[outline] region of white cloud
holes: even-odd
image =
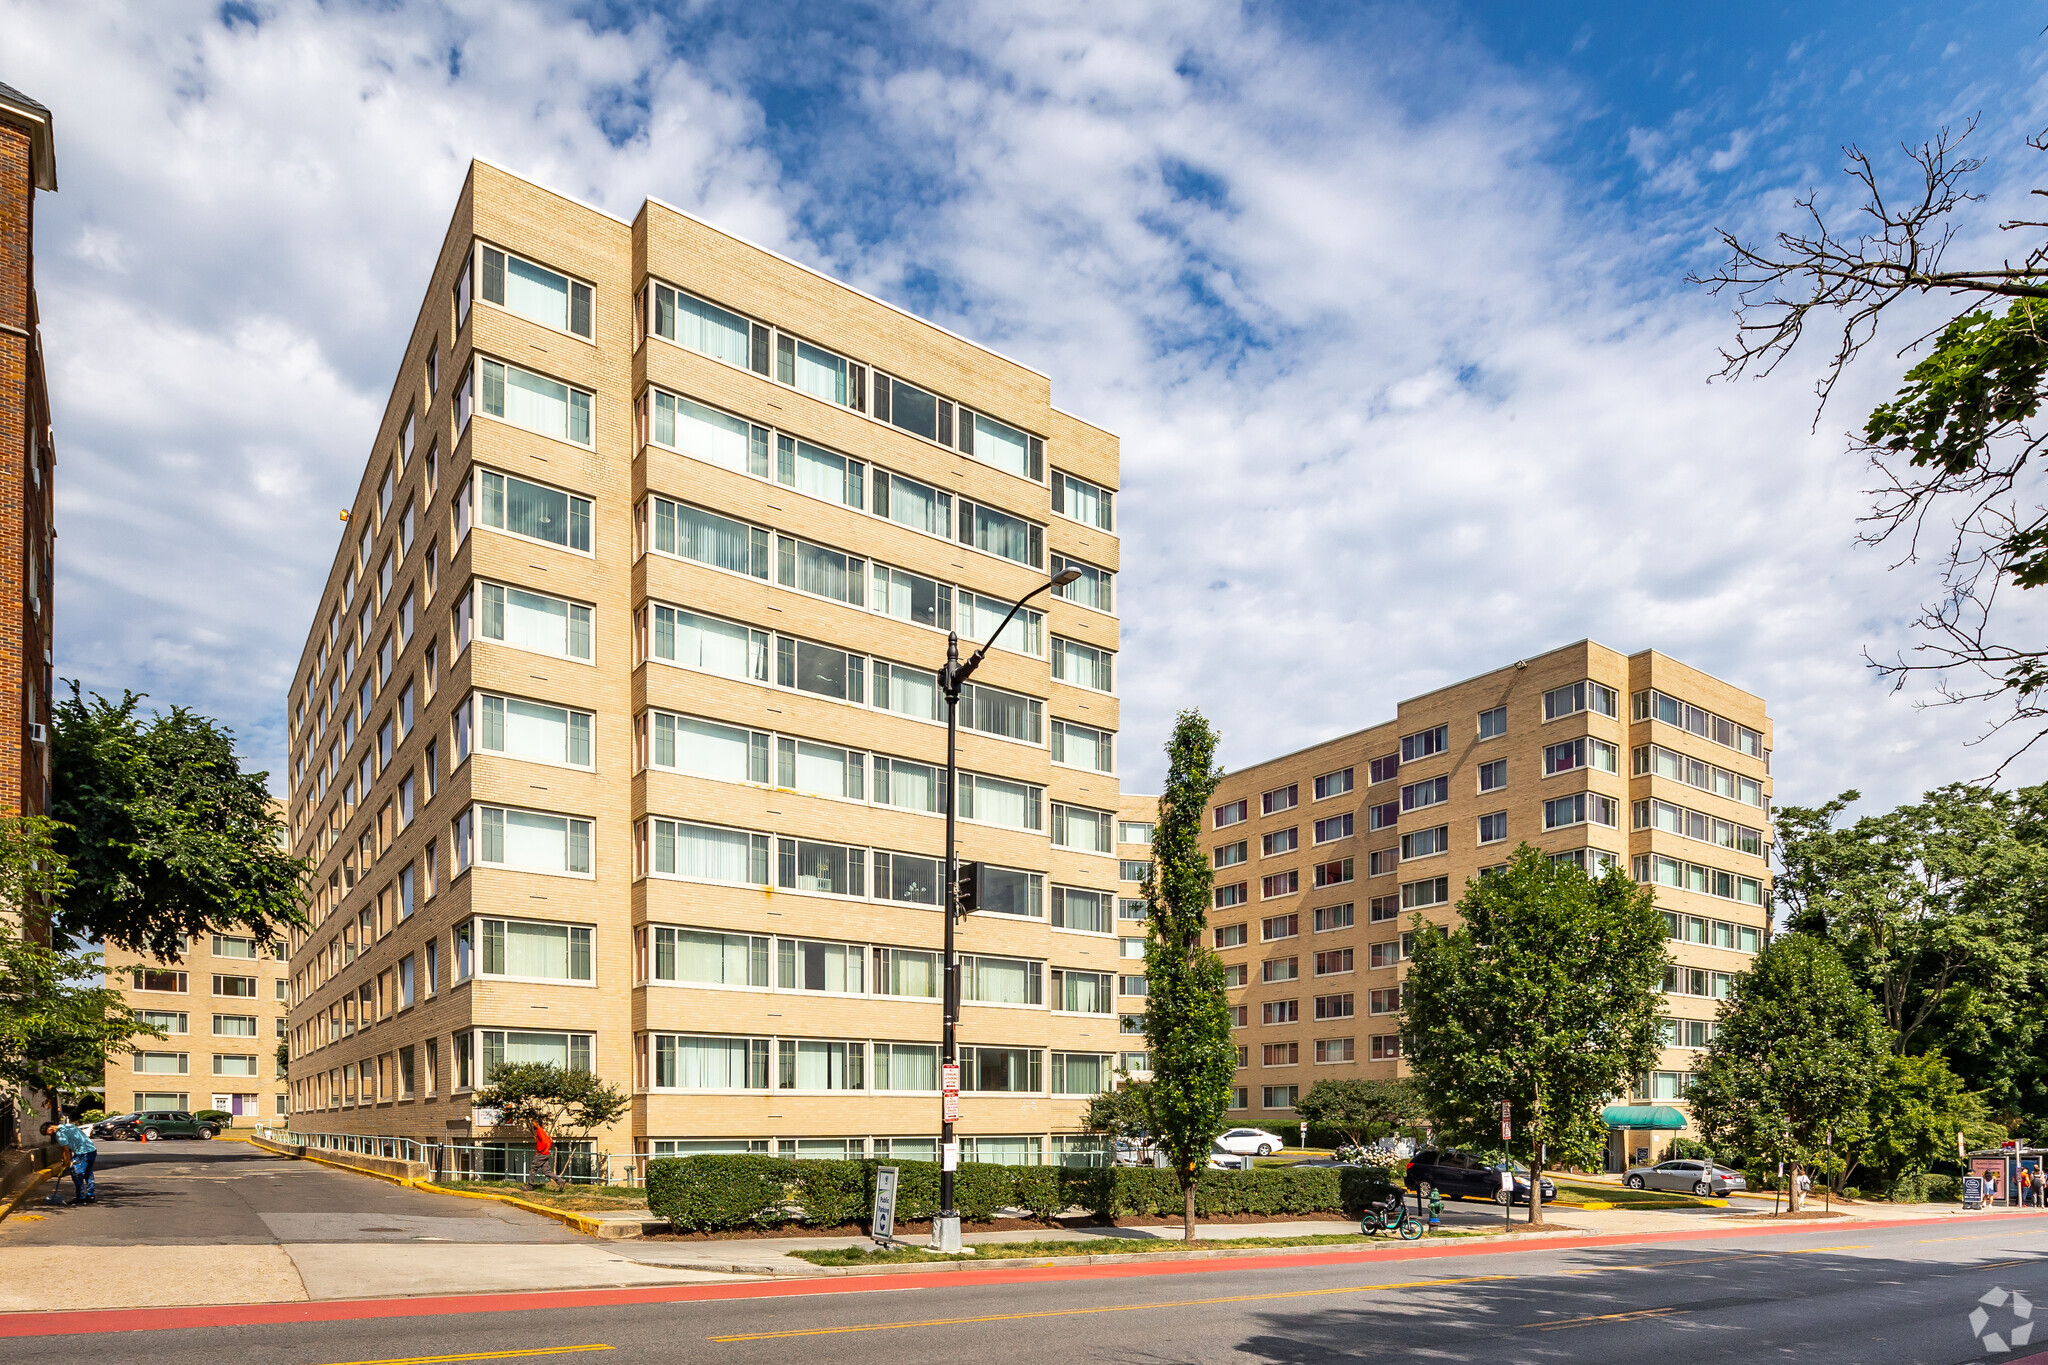
[[[1861,475],[1829,425],[1815,436],[1803,381],[1707,386],[1729,327],[1722,305],[1674,287],[1670,241],[1702,238],[1697,220],[1631,219],[1572,183],[1551,156],[1577,92],[1541,82],[1418,20],[1311,45],[1224,4],[1002,4],[950,10],[946,53],[854,52],[830,93],[859,129],[778,130],[753,88],[802,52],[673,51],[683,18],[603,31],[537,3],[275,4],[258,27],[171,5],[121,9],[0,1],[10,80],[56,109],[63,191],[40,206],[42,304],[55,373],[60,446],[59,668],[104,688],[131,685],[229,717],[268,764],[281,764],[281,698],[413,311],[471,154],[627,215],[651,193],[906,302],[921,275],[944,280],[942,320],[1052,373],[1056,401],[1123,436],[1125,782],[1154,785],[1164,728],[1181,705],[1208,710],[1238,765],[1389,716],[1398,698],[1587,635],[1626,650],[1653,646],[1765,695],[1777,719],[1780,799],[1810,801],[1851,783],[1886,801],[1990,765],[1962,748],[1972,716],[1917,712],[1874,682],[1859,654],[1900,649],[1922,580],[1851,548]],[[1646,177],[1678,196],[1757,160],[1772,132],[1744,128],[1703,147],[1685,116],[1630,136]],[[881,202],[861,157],[815,156],[785,170],[775,151],[811,136],[835,149],[860,139],[913,188],[877,245],[861,246]],[[1867,407],[1878,365],[1830,417]]]

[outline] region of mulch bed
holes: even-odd
[[[1184,1220],[1177,1217],[1135,1216],[1119,1218],[1108,1224],[1088,1216],[1071,1216],[1049,1221],[1020,1218],[1001,1218],[985,1221],[962,1220],[962,1233],[1046,1230],[1079,1230],[1111,1226],[1124,1228],[1179,1227]],[[754,1228],[715,1232],[678,1232],[649,1235],[641,1240],[687,1242],[765,1239],[797,1237],[868,1237],[867,1225],[850,1223],[825,1228],[797,1223],[771,1228]],[[1278,1215],[1234,1214],[1201,1217],[1198,1221],[1205,1224],[1246,1225],[1320,1221],[1355,1222],[1340,1212]],[[1533,1228],[1519,1219],[1509,1228],[1493,1223],[1481,1226],[1445,1224],[1447,1231],[1524,1234],[1532,1232],[1579,1231],[1569,1225],[1548,1222]],[[929,1234],[930,1221],[897,1221],[897,1237],[902,1241]]]

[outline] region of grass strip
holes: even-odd
[[[504,1195],[569,1212],[593,1212],[647,1209],[645,1191],[636,1187],[571,1185],[559,1191],[550,1185],[531,1189],[518,1180],[501,1181],[448,1181],[430,1182],[430,1187],[458,1192]]]
[[[1622,1186],[1556,1182],[1557,1197],[1564,1200],[1608,1202],[1618,1207],[1653,1209],[1664,1208],[1719,1207],[1692,1197],[1674,1192],[1662,1191],[1635,1190]]]
[[[1399,1239],[1389,1235],[1327,1234],[1286,1237],[1199,1239],[1190,1243],[1164,1239],[1128,1239],[1099,1237],[1082,1240],[1041,1240],[976,1244],[973,1257],[934,1253],[915,1247],[868,1248],[856,1247],[799,1250],[786,1253],[820,1266],[835,1267],[942,1262],[970,1259],[977,1261],[1155,1253],[1188,1250],[1216,1250],[1251,1247],[1313,1247],[1338,1245],[1399,1244]],[[1425,1240],[1440,1240],[1480,1234],[1448,1230],[1429,1235]]]

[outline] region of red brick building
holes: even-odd
[[[35,287],[33,243],[36,192],[57,190],[52,113],[47,108],[0,82],[0,811],[41,814],[49,798],[47,727],[52,693],[53,433]]]

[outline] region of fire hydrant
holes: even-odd
[[[1429,1209],[1428,1226],[1432,1229],[1438,1229],[1441,1224],[1441,1216],[1444,1205],[1444,1200],[1439,1190],[1432,1186],[1428,1196],[1428,1205]]]

